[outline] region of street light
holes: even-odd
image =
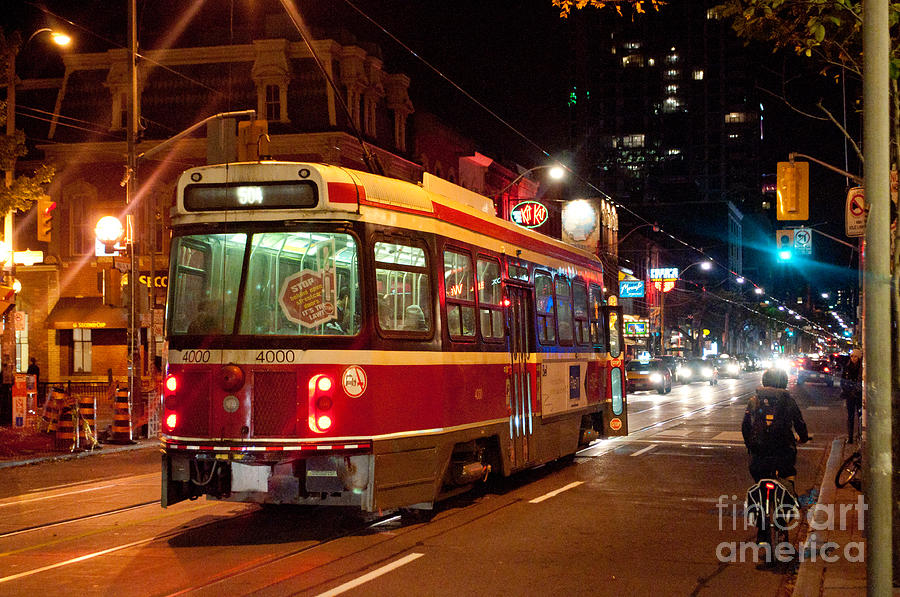
[[[95,228],[95,234],[98,240],[107,248],[107,252],[113,252],[115,246],[122,238],[124,233],[124,229],[119,219],[113,216],[104,216],[98,222]]]
[[[543,169],[550,169],[549,176],[556,181],[562,179],[565,174],[565,169],[556,163],[555,165],[541,165],[530,168],[521,173],[502,189],[493,195],[494,198],[500,198],[512,187],[529,174],[535,171]],[[508,197],[503,197],[502,213],[503,219],[508,220],[509,216]]]

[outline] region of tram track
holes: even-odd
[[[35,532],[69,524],[73,524],[103,517],[110,516],[153,505],[158,505],[161,501],[158,499],[130,505],[101,512],[64,519],[4,532],[0,532],[0,539],[6,538],[30,532]]]

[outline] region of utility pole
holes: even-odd
[[[866,554],[868,596],[890,595],[892,591],[892,432],[891,377],[892,367],[890,307],[891,303],[890,250],[890,184],[889,53],[890,49],[888,0],[866,0],[862,3],[863,53],[863,110],[864,186],[866,201],[869,207],[866,235],[864,318],[863,322],[866,424],[866,497],[868,501],[866,524],[867,545]]]
[[[139,274],[136,237],[138,227],[134,225],[135,211],[136,138],[138,119],[137,77],[136,68],[137,36],[136,29],[136,0],[128,0],[128,34],[129,38],[128,69],[129,86],[128,94],[126,143],[127,147],[126,198],[126,208],[127,218],[126,233],[130,240],[130,269],[128,280],[130,303],[128,318],[127,358],[129,401],[129,418],[134,411],[135,400],[140,398],[140,385],[141,366],[139,352],[140,321],[137,302],[138,298],[137,289]]]

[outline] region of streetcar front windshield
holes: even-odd
[[[357,241],[351,234],[314,231],[262,232],[251,234],[206,234],[177,237],[172,244],[171,271],[171,292],[168,322],[170,335],[220,334],[300,336],[319,335],[357,335],[361,324],[361,307]]]

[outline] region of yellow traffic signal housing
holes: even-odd
[[[809,162],[777,162],[777,205],[776,212],[777,220],[807,220],[809,216]]]
[[[56,202],[51,200],[48,196],[37,200],[37,232],[36,237],[39,242],[50,242],[52,227],[53,213],[57,206]]]
[[[239,162],[258,161],[262,159],[269,159],[269,147],[268,124],[267,120],[257,120],[253,121],[242,121],[238,123],[238,142],[237,146]]]
[[[782,250],[792,250],[794,246],[794,229],[784,229],[782,230],[777,230],[776,235],[776,241],[777,249]]]

